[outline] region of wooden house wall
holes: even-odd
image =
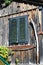
[[[36,6],[30,5],[29,4],[24,4],[24,3],[21,4],[21,3],[13,2],[8,7],[4,8],[4,9],[0,10],[0,25],[2,25],[0,26],[0,45],[4,44],[3,45],[8,45],[9,44],[9,20],[8,20],[9,18],[17,17],[18,16],[28,15],[28,24],[30,21],[31,18],[35,21],[35,24],[37,22],[37,24],[40,23],[41,26],[41,11],[38,10]],[[10,14],[13,14],[13,15],[10,15]],[[31,31],[28,29],[28,31]],[[28,35],[31,33],[28,33]],[[35,10],[33,10],[34,8]],[[19,12],[21,12],[20,14]],[[29,11],[29,10],[31,10]],[[34,19],[36,19],[34,20]],[[36,8],[36,9],[35,8]],[[25,12],[24,11],[25,11]],[[15,14],[16,13],[16,14]],[[35,20],[36,20],[36,21]],[[29,25],[29,24],[28,25]],[[40,29],[41,30],[41,29]],[[28,43],[29,43],[29,42]]]

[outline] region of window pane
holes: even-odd
[[[25,18],[20,18],[20,40],[25,40]]]
[[[10,26],[9,31],[9,38],[11,44],[12,42],[12,44],[17,41],[17,23],[16,19],[14,19],[10,20],[9,28]]]

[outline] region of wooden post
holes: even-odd
[[[39,61],[38,63],[39,59],[39,46],[38,37],[35,24],[33,20],[31,18],[31,22],[33,26],[36,39],[36,43],[37,55],[37,61],[36,59],[38,65]]]

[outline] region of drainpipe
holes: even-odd
[[[39,48],[38,37],[35,24],[33,20],[31,18],[31,22],[33,26],[36,39],[36,44],[37,54],[37,58],[36,61],[38,65],[39,62]]]

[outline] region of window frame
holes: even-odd
[[[25,43],[25,44],[28,43],[28,15],[18,16],[17,17],[9,18],[9,22],[11,22],[11,20],[16,19],[17,20],[16,22],[17,22],[17,41],[14,42],[14,44],[17,43],[19,44],[19,43]],[[21,34],[19,32],[21,31],[19,29],[20,28],[20,25],[19,24],[20,24],[20,18],[24,18],[25,19],[25,40],[23,41],[23,40],[19,40],[19,35]],[[9,43],[11,45],[13,44],[10,42],[10,39],[9,39]],[[9,38],[10,38],[10,35],[9,35]],[[10,26],[10,23],[9,23]],[[10,27],[9,28],[10,29]],[[9,33],[10,34],[10,33]]]

